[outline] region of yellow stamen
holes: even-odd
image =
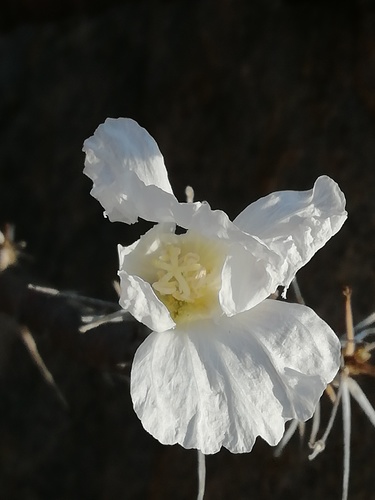
[[[187,235],[175,236],[173,243],[169,241],[163,246],[159,255],[152,262],[157,279],[152,285],[161,301],[166,305],[175,321],[185,321],[202,317],[207,317],[212,311],[213,307],[217,304],[220,285],[220,274],[223,261],[222,252],[218,252],[216,246],[209,242],[197,240]]]

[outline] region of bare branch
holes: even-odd
[[[4,312],[15,319],[19,324],[27,327],[36,338],[41,335],[48,335],[56,348],[82,362],[98,367],[122,372],[131,364],[135,351],[147,334],[146,329],[134,321],[103,323],[83,334],[79,330],[83,323],[82,316],[104,314],[109,311],[98,310],[98,306],[84,304],[72,296],[56,293],[45,293],[43,288],[29,286],[29,282],[22,276],[20,270],[12,265],[0,273],[0,312]]]

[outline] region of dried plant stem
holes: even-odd
[[[314,445],[315,444],[317,435],[320,427],[320,400],[317,405],[313,416],[312,423],[312,427],[310,436],[309,441],[309,445],[312,449]]]
[[[136,350],[144,339],[147,331],[134,320],[118,322],[104,322],[83,335],[78,329],[83,326],[82,319],[94,314],[98,315],[102,310],[104,314],[109,310],[114,311],[111,307],[96,308],[86,307],[80,298],[76,299],[72,294],[62,294],[57,290],[34,286],[30,287],[28,279],[23,277],[21,271],[14,265],[0,272],[0,311],[12,317],[20,324],[26,327],[36,338],[42,334],[50,339],[52,348],[66,353],[76,361],[107,370],[115,371],[122,374],[124,370],[123,366],[129,366]],[[126,320],[126,315],[121,314],[121,318]]]
[[[342,400],[343,422],[344,447],[343,468],[343,487],[342,500],[347,500],[348,496],[349,481],[350,469],[350,445],[351,423],[351,416],[350,397],[348,385],[347,385],[346,380],[342,385]]]
[[[358,331],[366,327],[375,322],[375,313],[372,313],[363,320],[356,325],[355,326],[355,331]],[[371,333],[374,333],[373,331],[371,329]]]
[[[203,500],[205,491],[206,470],[205,459],[205,455],[199,450],[197,450],[198,456],[198,493],[197,500]]]
[[[352,311],[351,304],[351,289],[346,286],[343,293],[345,297],[345,302],[346,324],[347,342],[344,353],[345,356],[353,356],[355,351],[355,344],[354,331]]]
[[[321,439],[317,440],[314,444],[312,449],[313,449],[312,453],[308,456],[309,460],[313,460],[320,453],[325,450],[325,444],[333,425],[337,412],[339,404],[341,400],[343,382],[340,378],[340,384],[336,395],[336,399],[332,408],[332,412],[325,431]]]
[[[294,434],[296,430],[299,425],[299,423],[298,419],[292,419],[290,423],[288,428],[285,432],[280,442],[276,448],[274,452],[274,457],[279,457],[283,451],[286,445],[287,445]]]
[[[57,386],[51,373],[48,369],[38,351],[37,346],[33,337],[30,332],[27,328],[23,326],[20,330],[21,338],[25,346],[28,350],[32,358],[39,370],[44,379],[54,390],[58,398],[64,407],[68,409],[68,405],[64,397],[61,392]]]
[[[187,203],[193,203],[194,201],[194,191],[192,187],[188,185],[187,187],[186,185],[185,191],[186,199]]]

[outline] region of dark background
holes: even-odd
[[[0,22],[0,223],[14,222],[18,239],[27,241],[27,251],[19,264],[33,273],[36,281],[108,300],[117,300],[111,284],[117,272],[116,243],[131,243],[146,227],[141,224],[130,227],[103,219],[101,206],[89,194],[91,182],[82,175],[83,162],[82,143],[106,117],[128,116],[134,118],[155,137],[165,157],[176,196],[183,200],[185,185],[193,185],[197,200],[205,199],[234,218],[248,203],[276,189],[309,189],[318,175],[328,174],[338,182],[347,197],[349,218],[342,230],[298,275],[306,301],[338,332],[344,331],[342,285],[352,285],[354,317],[358,321],[375,310],[374,248],[375,244],[375,6],[373,1],[211,0],[191,1],[84,1],[3,0]],[[196,452],[162,446],[144,432],[133,412],[126,380],[73,360],[68,353],[58,351],[40,331],[37,344],[70,407],[66,411],[41,377],[22,344],[2,326],[0,330],[0,496],[6,500],[115,499],[188,499],[196,497]],[[273,458],[272,449],[260,441],[250,455],[232,455],[225,450],[207,459],[207,499],[341,499],[342,449],[340,414],[325,452],[311,463],[306,460],[308,449],[295,438],[280,459]],[[374,499],[375,429],[353,403],[351,499]],[[358,380],[374,404],[374,381],[363,378]],[[323,409],[326,419],[330,404]]]

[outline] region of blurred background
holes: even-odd
[[[116,302],[112,283],[117,271],[117,243],[130,244],[146,229],[142,223],[130,227],[103,219],[101,206],[89,194],[91,183],[83,174],[82,143],[106,117],[126,116],[137,120],[157,141],[164,156],[176,195],[182,201],[186,184],[194,186],[196,200],[207,200],[213,208],[223,208],[232,218],[256,198],[280,189],[310,189],[318,175],[327,174],[336,180],[346,195],[349,218],[340,233],[298,274],[304,298],[337,332],[345,331],[343,285],[353,287],[353,312],[356,323],[375,310],[375,2],[368,0],[333,1],[301,0],[128,0],[68,0],[59,3],[46,0],[2,0],[0,22],[0,224],[15,223],[17,239],[28,242],[20,266],[39,283]],[[18,337],[2,327],[0,331],[0,496],[7,500],[35,500],[190,499],[196,496],[196,453],[177,447],[163,447],[145,432],[133,413],[127,383],[112,374],[78,362],[52,346],[47,332],[37,332],[38,349],[70,406],[65,409],[44,381]],[[280,459],[273,458],[273,449],[259,441],[250,455],[232,455],[225,450],[207,459],[207,499],[341,499],[342,433],[340,415],[324,453],[312,462],[307,461],[308,448],[295,437]],[[353,403],[351,499],[374,500],[375,430]],[[374,404],[374,380],[360,377],[359,382]],[[322,412],[326,419],[330,408],[328,401]]]

